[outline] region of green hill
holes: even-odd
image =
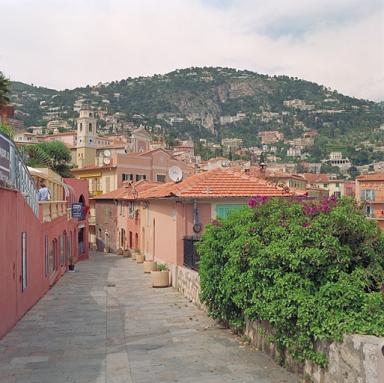
[[[384,121],[382,104],[349,97],[315,83],[285,76],[269,76],[247,71],[225,68],[188,68],[161,75],[146,77],[130,78],[105,84],[61,91],[32,86],[16,82],[12,82],[12,100],[16,105],[19,118],[23,119],[27,125],[39,125],[43,123],[43,116],[53,112],[67,119],[76,117],[73,107],[74,102],[81,98],[87,100],[91,105],[105,109],[110,113],[123,112],[127,121],[143,122],[149,126],[161,125],[166,135],[174,137],[211,137],[217,140],[226,137],[240,137],[249,146],[259,143],[257,133],[263,130],[278,130],[284,133],[286,138],[300,137],[305,130],[314,129],[318,131],[321,145],[345,148],[346,145],[357,145],[366,140],[378,141],[383,138],[378,129]]]

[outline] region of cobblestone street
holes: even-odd
[[[60,383],[65,382],[88,383],[148,383],[152,382],[215,383],[233,382],[282,383],[298,382],[297,378],[280,368],[261,352],[255,351],[245,346],[228,330],[221,328],[173,288],[152,289],[150,276],[143,274],[143,267],[130,259],[93,253],[90,260],[78,264],[76,273],[67,273],[25,316],[0,342],[0,383]]]

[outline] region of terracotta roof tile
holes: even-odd
[[[378,173],[374,173],[361,175],[355,178],[359,181],[384,181],[384,172],[376,172]]]
[[[328,175],[326,174],[307,173],[302,174],[302,175],[308,182],[313,183],[328,183],[330,180]]]
[[[135,182],[127,182],[121,187],[115,190],[93,198],[99,200],[111,199],[126,200],[138,199],[142,193],[160,184],[159,183],[146,180],[143,180]],[[137,193],[135,196],[134,189]]]
[[[196,174],[178,183],[170,182],[153,188],[147,191],[142,193],[141,198],[147,199],[158,198],[163,198],[175,196],[182,198],[216,198],[239,197],[249,197],[257,195],[274,196],[286,196],[296,194],[288,188],[279,187],[269,182],[264,179],[246,175],[229,169],[217,169],[203,173]]]

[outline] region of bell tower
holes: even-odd
[[[96,155],[96,130],[97,124],[95,116],[94,111],[88,107],[83,107],[80,111],[80,115],[77,121],[77,136],[76,157],[76,161],[79,168],[81,168],[87,165],[95,165]]]

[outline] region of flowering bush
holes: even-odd
[[[256,197],[250,200],[249,206],[231,215],[226,219],[208,227],[199,244],[200,261],[201,297],[208,307],[210,315],[225,321],[233,326],[241,327],[245,315],[251,319],[267,320],[273,327],[273,341],[282,350],[287,349],[299,360],[309,359],[323,366],[326,362],[325,356],[316,352],[315,343],[322,340],[329,341],[340,339],[344,333],[360,333],[384,336],[384,303],[380,288],[384,280],[384,240],[375,223],[366,219],[352,200],[331,198],[316,203],[308,199],[275,198],[271,199]]]

